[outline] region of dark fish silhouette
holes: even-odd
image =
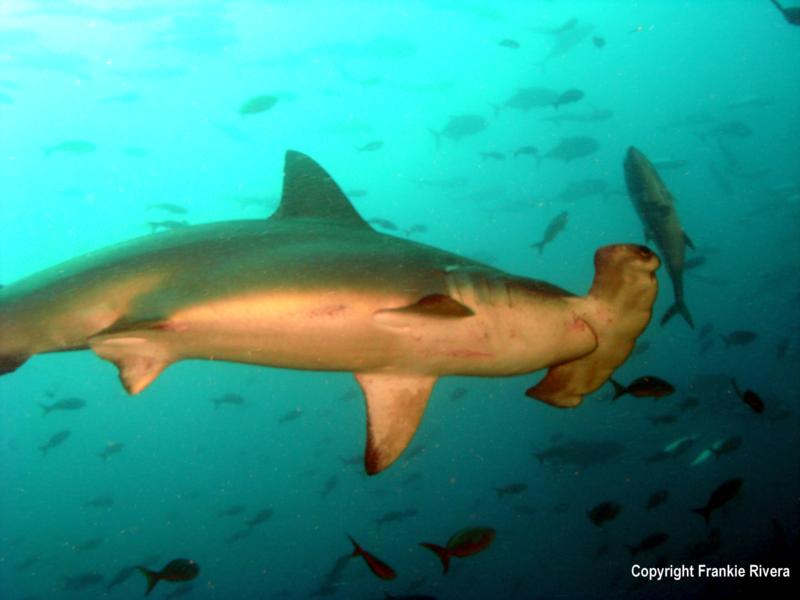
[[[84,502],[83,506],[86,508],[110,508],[114,503],[113,497],[107,496],[101,496],[90,499]]]
[[[537,248],[540,254],[542,253],[545,246],[546,245],[554,240],[566,227],[568,219],[568,212],[564,211],[552,219],[548,225],[544,233],[543,238],[540,242],[531,245],[532,248]]]
[[[367,143],[362,146],[355,148],[359,152],[371,152],[376,151],[380,149],[384,146],[384,142],[379,140],[375,140]]]
[[[738,330],[732,332],[727,335],[719,335],[725,344],[726,349],[734,345],[742,346],[750,344],[757,339],[758,334],[754,332],[745,330]]]
[[[214,398],[211,400],[214,405],[215,409],[219,407],[224,404],[240,406],[245,403],[245,399],[241,395],[234,393],[227,393],[220,397]]]
[[[66,398],[49,405],[46,405],[40,402],[39,405],[43,411],[43,415],[47,415],[51,412],[56,411],[65,411],[78,410],[83,408],[86,406],[86,402],[82,399],[76,398]]]
[[[494,539],[496,534],[496,530],[485,527],[472,527],[460,531],[453,535],[448,541],[445,547],[430,543],[420,543],[420,545],[430,550],[439,557],[442,563],[444,573],[448,573],[451,557],[464,558],[479,553],[486,549]]]
[[[601,527],[606,522],[614,519],[618,515],[622,508],[620,504],[612,501],[605,501],[595,506],[587,512],[587,516],[597,527]]]
[[[44,445],[39,447],[39,449],[43,454],[43,456],[46,456],[49,450],[58,446],[64,443],[68,439],[71,434],[70,430],[63,430],[51,436],[51,438]]]
[[[574,103],[579,101],[584,98],[585,95],[583,91],[575,89],[570,89],[560,94],[553,104],[553,105],[556,110],[560,107],[558,106]]]
[[[532,156],[536,158],[538,163],[540,160],[538,148],[534,146],[526,145],[527,146],[522,146],[516,149],[513,154],[513,157],[516,158],[519,156]]]
[[[195,579],[199,573],[199,566],[194,561],[186,559],[174,559],[167,564],[162,570],[157,572],[148,569],[142,566],[137,567],[140,572],[147,578],[147,587],[145,595],[149,595],[155,586],[159,581],[176,582],[183,582]]]
[[[673,197],[648,159],[637,148],[629,147],[624,164],[625,177],[629,195],[644,227],[646,240],[654,240],[666,264],[673,286],[675,302],[661,319],[661,325],[666,324],[675,314],[681,314],[690,326],[694,327],[692,318],[685,303],[683,285],[684,253],[686,245],[695,248],[683,230],[676,211]]]
[[[698,340],[702,340],[708,336],[713,332],[714,326],[710,323],[706,323],[700,330],[698,334]]]
[[[733,378],[732,377],[731,383],[735,392],[741,399],[747,405],[755,412],[759,414],[763,413],[765,408],[765,404],[758,394],[747,388],[743,393]]]
[[[367,220],[367,222],[378,226],[384,229],[389,230],[397,230],[398,228],[396,224],[389,220],[381,218],[375,218]]]
[[[550,158],[562,161],[568,163],[576,159],[586,157],[598,151],[599,145],[597,141],[593,138],[585,136],[576,136],[562,139],[559,143],[548,151],[543,158]]]
[[[272,517],[274,512],[272,508],[267,508],[260,511],[251,519],[245,524],[251,529],[267,521]]]
[[[520,110],[526,112],[534,108],[539,108],[551,106],[555,103],[559,95],[556,91],[547,88],[533,87],[528,88],[520,88],[500,106],[492,105],[496,117],[502,109],[511,109]]]
[[[320,491],[321,497],[325,498],[336,488],[338,481],[337,475],[331,475],[326,481],[324,488]]]
[[[390,566],[359,546],[359,544],[348,534],[347,536],[353,545],[354,549],[351,557],[361,556],[371,571],[378,577],[385,580],[392,580],[396,578],[396,572]]]
[[[505,38],[498,43],[499,46],[511,49],[516,49],[520,48],[520,43],[515,40],[509,38]]]
[[[471,136],[481,132],[489,125],[484,117],[474,114],[465,114],[451,117],[442,130],[438,131],[432,129],[428,129],[435,137],[437,149],[440,145],[441,139],[443,137],[456,141],[462,138]]]
[[[630,394],[635,397],[652,397],[659,398],[674,393],[675,389],[669,382],[654,376],[645,376],[635,379],[628,387],[624,386],[612,378],[609,380],[615,388],[614,400],[626,394]]]
[[[662,545],[669,539],[669,535],[662,532],[651,534],[642,539],[639,543],[633,546],[627,546],[627,547],[633,557],[642,552],[650,551]]]
[[[116,442],[108,442],[104,449],[97,455],[104,460],[108,460],[112,456],[121,452],[124,448],[124,444]]]
[[[501,161],[506,159],[506,155],[503,153],[492,151],[486,152],[480,152],[480,157],[481,155],[482,160],[492,159],[496,160]]]
[[[239,109],[239,113],[244,116],[247,115],[255,115],[269,110],[278,102],[279,98],[273,95],[260,95],[251,98],[242,104]]]
[[[303,410],[300,408],[296,408],[289,411],[279,418],[278,423],[285,423],[293,421],[298,419],[303,416]]]
[[[678,415],[672,414],[663,414],[665,415],[648,416],[647,418],[654,426],[659,425],[666,425],[675,423],[678,419]]]
[[[662,505],[668,500],[669,496],[669,492],[666,490],[660,490],[653,493],[649,498],[645,508],[648,510],[655,508]]]
[[[519,494],[525,492],[528,488],[527,484],[521,483],[512,483],[500,488],[493,488],[497,494],[498,498],[501,498],[506,495],[514,495]]]
[[[599,48],[603,48],[606,44],[606,40],[602,37],[597,36],[593,36],[592,41],[595,47]]]
[[[696,256],[689,259],[684,262],[684,271],[695,269],[705,264],[706,260],[705,256]]]
[[[715,456],[716,458],[720,458],[723,455],[731,453],[739,449],[744,442],[744,438],[738,435],[734,435],[712,445],[709,449]]]
[[[724,505],[734,498],[739,492],[743,483],[743,478],[736,478],[725,481],[712,492],[706,505],[701,508],[693,509],[691,511],[703,516],[707,524],[710,523],[710,517],[712,512]]]
[[[772,4],[781,12],[787,22],[792,25],[800,26],[800,7],[794,7],[786,8],[782,7],[777,0],[771,0]]]

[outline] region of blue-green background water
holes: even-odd
[[[686,165],[661,172],[704,265],[685,274],[686,297],[698,329],[676,318],[662,329],[656,322],[672,302],[672,288],[663,267],[654,321],[640,339],[650,343],[616,372],[625,383],[647,373],[667,378],[679,391],[658,401],[625,397],[611,404],[608,385],[572,411],[558,410],[523,396],[540,375],[508,379],[441,379],[409,451],[386,472],[368,479],[358,461],[365,439],[364,407],[351,374],[309,373],[190,361],[172,366],[141,396],[126,397],[111,366],[89,352],[39,356],[0,380],[0,598],[140,597],[146,584],[139,573],[107,589],[120,569],[145,562],[155,569],[176,556],[195,559],[202,571],[190,587],[161,582],[152,597],[185,591],[187,598],[382,598],[384,594],[426,593],[442,599],[701,595],[729,592],[744,584],[763,591],[764,581],[663,581],[642,585],[630,575],[630,546],[652,532],[668,532],[667,544],[635,557],[640,564],[791,564],[800,530],[800,442],[798,438],[798,300],[800,169],[800,28],[790,26],[767,0],[691,2],[484,2],[50,1],[2,0],[0,12],[0,281],[7,284],[69,257],[150,232],[149,222],[176,218],[195,223],[268,216],[278,203],[285,150],[306,151],[333,175],[365,218],[389,219],[401,229],[426,225],[415,239],[583,294],[591,283],[595,248],[610,243],[643,241],[642,227],[626,195],[622,171],[623,152],[633,144],[653,159],[684,159]],[[454,564],[448,576],[418,541],[444,543],[452,532],[471,525],[493,526],[498,537],[486,552]],[[581,440],[615,441],[625,447],[614,459],[582,467],[539,462],[532,453]],[[704,505],[714,487],[734,476],[745,478],[741,494],[711,519],[720,541],[699,556],[691,547],[708,540],[710,528],[689,509]],[[522,87],[585,91],[585,98],[569,106],[493,111]],[[528,144],[545,153],[566,136],[594,137],[600,150],[571,162],[511,155]],[[335,571],[334,564],[351,550],[346,533],[399,571],[396,581],[380,582],[358,558]],[[489,125],[476,135],[436,143],[428,129],[441,130],[451,116],[481,114]],[[592,178],[604,181],[608,192],[566,202],[558,196],[568,183]],[[690,467],[700,451],[735,434],[743,437],[741,449]],[[540,254],[531,248],[554,216],[567,210],[569,226]],[[672,461],[645,462],[655,451],[684,436],[696,436],[692,449]],[[767,411],[756,415],[729,389],[730,376],[763,396]],[[621,503],[620,516],[598,529],[585,513],[604,499]],[[86,400],[85,409],[44,415],[37,405],[73,396]],[[261,114],[241,116],[241,104],[262,93],[278,97],[276,105]],[[726,349],[719,336],[741,328],[759,334],[753,344]],[[585,115],[597,109],[614,111],[605,121],[553,123],[555,114]],[[80,591],[65,591],[68,578],[95,573],[103,578]],[[238,541],[230,537],[264,508],[273,514]],[[72,436],[44,458],[38,448],[60,429]],[[69,139],[91,142],[95,149],[83,154],[55,148]],[[646,511],[647,498],[661,488],[671,493],[665,505]],[[702,352],[697,332],[710,322],[716,344]],[[521,494],[499,497],[494,489],[514,482],[528,485]],[[231,392],[243,396],[244,404],[215,406],[212,400]],[[183,205],[189,213],[177,216],[149,206],[167,202]],[[578,28],[586,34],[568,49],[550,54]],[[375,523],[390,510],[412,513],[400,522]],[[110,441],[125,446],[105,462],[97,456]],[[677,413],[673,424],[654,425],[648,417]],[[745,124],[751,134],[726,134],[729,123]],[[385,144],[371,153],[356,149],[377,139]],[[112,498],[110,507],[85,506],[98,497]],[[480,152],[502,152],[506,160],[481,159]],[[682,400],[694,396],[700,406],[680,410]],[[239,504],[242,514],[219,516]]]

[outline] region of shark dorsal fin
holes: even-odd
[[[305,154],[291,150],[286,153],[285,159],[283,188],[280,204],[272,218],[277,219],[302,218],[323,219],[353,226],[370,227],[359,215],[333,178],[316,162]]]

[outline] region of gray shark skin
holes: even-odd
[[[683,230],[676,211],[674,199],[650,161],[637,148],[629,147],[624,164],[625,178],[630,197],[644,227],[646,239],[654,241],[664,260],[673,286],[675,302],[662,317],[660,324],[665,325],[675,314],[680,314],[693,329],[693,320],[684,300],[683,278],[685,247],[695,248]]]
[[[629,354],[650,319],[657,288],[658,257],[641,245],[618,245],[601,248],[595,255],[596,276],[588,296],[578,297],[545,282],[510,275],[489,266],[426,245],[378,233],[361,218],[331,177],[309,157],[290,150],[286,155],[282,200],[271,218],[199,225],[137,239],[74,259],[0,290],[0,374],[13,371],[34,354],[87,348],[116,365],[126,391],[139,394],[170,364],[183,359],[209,359],[293,369],[353,372],[364,393],[367,410],[366,472],[374,475],[393,463],[407,446],[417,428],[436,380],[445,375],[505,376],[523,374],[550,367],[548,374],[526,394],[555,406],[576,407],[584,395],[598,389]]]

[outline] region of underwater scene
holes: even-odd
[[[1,0],[0,16],[0,599],[121,598],[410,600],[787,597],[800,574],[800,76],[800,4],[782,0],[394,0]]]

